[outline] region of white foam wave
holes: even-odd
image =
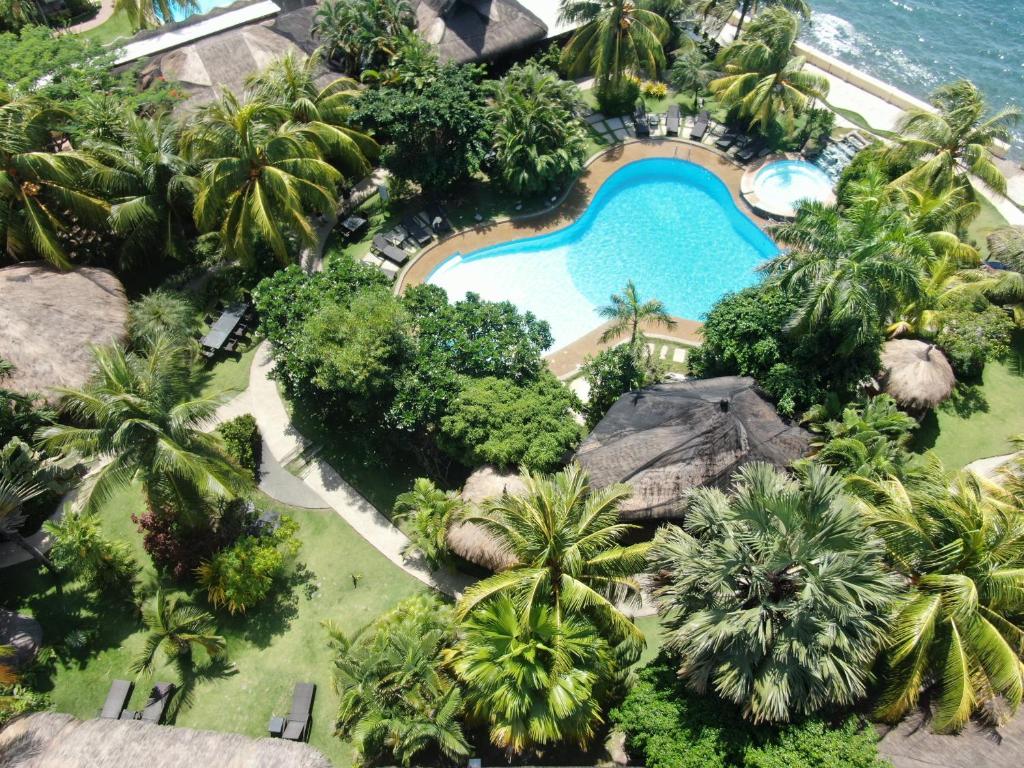
[[[858,56],[868,42],[867,37],[857,31],[853,24],[847,20],[835,15],[824,13],[814,13],[807,30],[816,47],[833,56]]]

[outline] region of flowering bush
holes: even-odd
[[[188,523],[174,511],[166,508],[152,509],[141,515],[132,515],[132,520],[143,535],[143,546],[157,567],[181,582],[192,574],[202,561],[211,558],[215,553],[234,542],[243,531],[249,517],[247,504],[242,499],[218,503],[205,518],[202,524]]]
[[[641,87],[643,95],[650,98],[659,99],[666,97],[668,93],[668,87],[666,83],[655,81],[645,81]]]

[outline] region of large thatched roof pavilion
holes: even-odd
[[[765,461],[782,467],[805,454],[811,437],[804,429],[781,420],[773,405],[759,393],[750,377],[722,377],[660,384],[622,395],[579,448],[576,458],[589,475],[593,487],[602,488],[618,482],[630,484],[634,494],[621,506],[621,517],[632,520],[678,516],[680,497],[689,489],[699,486],[727,486],[734,471],[747,462]]]
[[[42,262],[27,262],[0,269],[0,357],[16,366],[15,374],[3,385],[18,392],[52,395],[51,389],[58,386],[81,387],[92,373],[93,360],[89,345],[101,345],[125,339],[129,305],[120,281],[106,269],[82,267],[69,272],[60,272]]]
[[[157,725],[140,721],[100,719],[81,721],[71,715],[55,713],[37,713],[11,723],[0,734],[0,762],[18,768],[179,768],[183,766],[205,766],[220,768],[333,768],[331,762],[319,751],[305,744],[270,738],[255,739],[244,735]]]
[[[923,412],[932,409],[950,397],[956,385],[956,379],[951,366],[943,353],[933,345],[923,341],[907,339],[893,339],[883,345],[881,354],[882,370],[880,381],[881,390],[893,397],[901,407],[916,412]]]
[[[547,28],[543,21],[515,0],[419,0],[414,6],[419,34],[428,42],[437,46],[440,60],[462,63],[492,59],[523,48],[532,43],[543,40],[547,35]]]
[[[503,570],[514,564],[515,560],[502,548],[490,533],[478,524],[470,522],[457,522],[451,526],[446,535],[448,545],[452,552],[470,562],[493,571]],[[504,473],[492,466],[484,466],[472,473],[465,483],[461,494],[462,500],[475,507],[474,512],[487,500],[506,493],[517,495],[526,489],[520,476],[515,473]]]

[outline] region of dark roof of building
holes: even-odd
[[[441,60],[464,63],[495,58],[544,39],[548,29],[541,20],[515,0],[420,0],[415,5],[418,32],[429,42],[437,46]]]

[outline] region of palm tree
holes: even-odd
[[[133,348],[144,349],[156,339],[163,336],[176,345],[185,345],[194,344],[200,327],[199,317],[195,306],[186,294],[179,293],[164,289],[156,289],[132,302],[129,308],[129,334]]]
[[[167,596],[163,589],[158,589],[152,604],[143,611],[143,621],[148,632],[144,645],[131,666],[137,674],[152,672],[157,651],[163,649],[167,661],[176,666],[183,679],[190,669],[194,645],[203,648],[210,657],[218,657],[225,651],[226,643],[223,637],[215,634],[216,630],[214,616],[186,603],[176,595]]]
[[[779,6],[794,13],[798,13],[805,19],[810,19],[811,7],[805,0],[693,0],[693,7],[704,19],[722,17],[728,19],[734,11],[738,11],[739,17],[736,28],[734,39],[738,40],[741,36],[743,25],[746,19],[757,14],[759,6]]]
[[[70,269],[70,258],[57,236],[69,227],[74,217],[92,225],[102,224],[107,219],[107,208],[104,202],[83,189],[82,181],[92,164],[88,157],[76,151],[52,152],[51,147],[56,131],[71,118],[67,113],[39,95],[10,95],[0,89],[0,225],[0,241],[7,256],[16,260],[35,257],[44,259],[59,269]]]
[[[1007,107],[993,114],[988,113],[984,94],[969,80],[960,80],[938,87],[929,100],[936,110],[916,109],[907,111],[896,126],[897,141],[887,152],[897,162],[913,164],[913,168],[895,181],[897,185],[915,183],[937,190],[954,184],[969,185],[971,174],[996,191],[1006,193],[1006,179],[992,160],[991,147],[996,140],[1008,141],[1012,139],[1011,130],[1021,118],[1021,110],[1016,106]]]
[[[1024,272],[1024,226],[1017,225],[1004,227],[991,232],[987,238],[989,257],[993,260],[1006,264],[1018,272]]]
[[[549,606],[537,604],[521,614],[511,599],[503,595],[476,608],[463,623],[459,644],[451,651],[452,666],[466,687],[467,702],[472,718],[488,726],[491,742],[512,757],[555,743],[571,741],[584,751],[595,734],[596,727],[603,722],[600,687],[614,665],[607,645],[588,622],[566,618],[559,620]]]
[[[127,20],[133,32],[156,27],[168,22],[182,19],[201,10],[197,0],[114,0],[114,12],[123,14]]]
[[[648,9],[645,0],[561,0],[560,20],[578,28],[563,50],[561,57],[562,65],[571,77],[590,72],[597,78],[598,90],[620,84],[627,71],[645,70],[653,78],[666,66],[663,46],[670,34],[669,23],[655,12]]]
[[[113,202],[110,212],[110,226],[122,239],[121,263],[133,263],[143,258],[156,259],[165,255],[180,261],[190,254],[189,241],[195,229],[192,218],[193,201],[198,189],[198,181],[192,174],[188,163],[178,152],[179,126],[169,116],[162,114],[142,119],[131,112],[124,114],[116,141],[94,141],[85,146],[101,165],[90,172],[91,183],[107,193]]]
[[[907,479],[862,480],[860,493],[864,515],[884,541],[891,563],[905,578],[909,596],[900,605],[883,657],[881,676],[884,687],[875,713],[883,720],[895,723],[917,704],[923,690],[935,691],[932,727],[941,733],[959,730],[975,712],[996,723],[1003,722],[1018,708],[1024,691],[1024,666],[1021,662],[1024,606],[1024,518],[1017,507],[969,471],[961,471],[950,481],[939,459],[929,454],[920,470]]]
[[[782,722],[832,706],[848,707],[866,694],[870,666],[882,642],[899,583],[883,569],[881,545],[873,542],[851,502],[842,494],[843,480],[819,465],[804,465],[793,479],[769,464],[754,463],[743,466],[734,477],[731,496],[713,488],[697,488],[688,495],[684,527],[668,526],[658,531],[652,561],[660,575],[655,595],[667,637],[666,646],[680,657],[679,673],[699,694],[710,690],[741,707],[754,722]]]
[[[202,164],[200,191],[195,203],[194,218],[202,231],[218,231],[224,256],[229,259],[252,260],[256,239],[265,241],[282,264],[293,260],[288,238],[296,238],[302,245],[314,245],[317,236],[307,217],[313,212],[323,213],[333,209],[337,202],[336,185],[342,177],[331,165],[323,160],[317,143],[304,126],[288,122],[285,108],[257,100],[241,102],[231,92],[225,92],[220,99],[202,110],[194,127],[186,131],[183,138],[186,154]]]
[[[722,52],[719,62],[725,74],[709,84],[710,90],[719,96],[724,106],[738,109],[741,116],[749,121],[750,126],[766,130],[773,120],[782,119],[791,134],[795,126],[795,120],[814,99],[825,99],[829,86],[826,77],[804,71],[805,57],[793,55],[793,47],[801,30],[798,18],[782,8],[772,8],[756,18],[743,39],[731,45]]]
[[[683,45],[675,52],[675,59],[672,65],[668,78],[673,88],[681,92],[692,90],[694,97],[695,106],[700,92],[710,84],[720,73],[692,40],[686,38]]]
[[[39,486],[26,481],[14,482],[6,477],[0,476],[0,542],[10,542],[25,552],[54,575],[60,574],[58,568],[46,555],[20,533],[20,529],[27,519],[23,511],[24,504],[42,495],[45,491]]]
[[[23,27],[30,24],[45,24],[46,19],[45,14],[37,0],[0,0],[0,30],[17,32]]]
[[[656,299],[641,302],[634,281],[628,280],[623,294],[613,294],[610,298],[611,304],[600,307],[598,311],[601,317],[608,319],[612,323],[602,334],[600,339],[601,343],[607,343],[622,335],[628,328],[630,335],[629,342],[631,346],[643,337],[639,327],[643,324],[659,325],[672,330],[676,325],[676,321],[669,315],[661,301]]]
[[[392,40],[402,37],[405,31],[414,28],[416,18],[407,0],[327,0],[318,8],[314,17],[313,34],[324,44],[329,60],[342,71],[355,74],[365,69],[375,67],[389,57],[389,49],[393,50]]]
[[[377,143],[367,135],[350,127],[347,123],[352,101],[358,93],[357,84],[349,78],[337,78],[322,88],[316,86],[322,59],[322,49],[318,49],[303,59],[293,52],[287,53],[247,80],[246,84],[255,98],[285,108],[292,123],[303,126],[320,147],[325,157],[350,177],[361,178],[370,168],[370,160],[375,160],[379,151]]]
[[[417,478],[411,490],[398,496],[394,506],[394,521],[410,520],[413,528],[409,541],[401,553],[406,557],[417,552],[422,554],[431,569],[441,568],[448,560],[449,556],[446,534],[453,519],[464,505],[456,492],[440,490],[429,478]]]
[[[94,352],[98,373],[82,390],[62,389],[64,410],[74,425],[56,425],[41,430],[38,437],[47,450],[66,453],[75,452],[100,464],[84,481],[79,494],[79,503],[85,512],[95,512],[116,489],[139,479],[152,509],[170,506],[182,514],[193,515],[206,495],[232,497],[246,488],[251,479],[221,453],[217,439],[203,430],[218,404],[215,398],[190,396],[195,387],[190,353],[160,336],[143,353],[129,352],[118,346],[96,348]]]
[[[586,473],[576,463],[551,476],[523,472],[526,492],[514,496],[506,495],[487,501],[481,513],[466,515],[465,519],[483,526],[513,557],[517,565],[467,588],[458,606],[462,616],[493,596],[509,595],[524,613],[539,604],[552,608],[556,619],[587,617],[613,645],[625,640],[631,649],[638,650],[643,647],[643,634],[621,611],[618,604],[639,599],[639,588],[634,576],[644,569],[648,543],[622,546],[616,542],[636,526],[618,523],[618,506],[630,493],[626,485],[613,485],[601,490],[591,489]]]

